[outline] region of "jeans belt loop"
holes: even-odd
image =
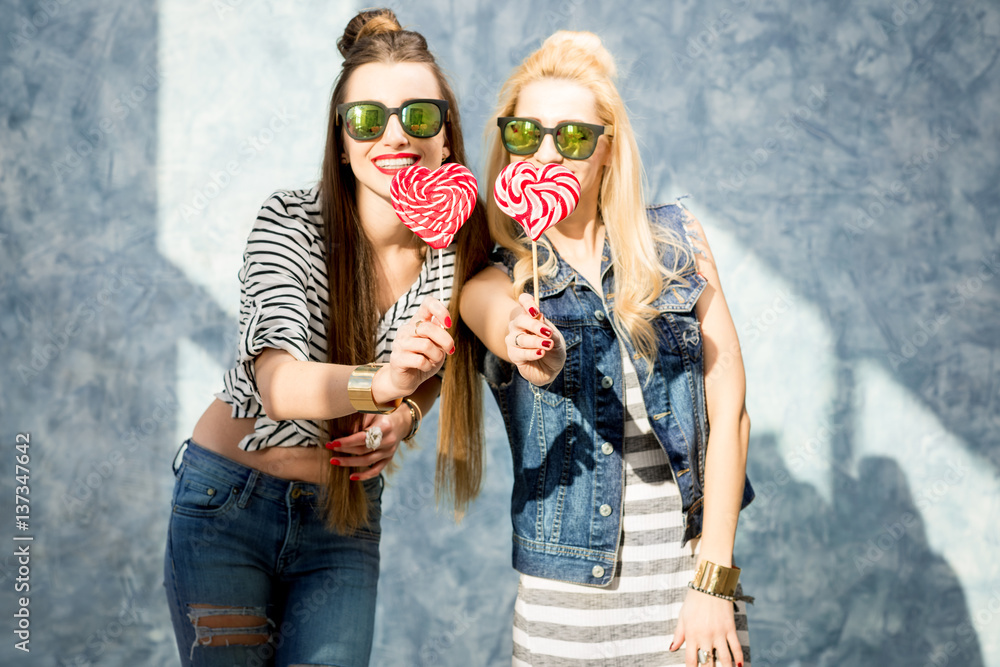
[[[247,479],[245,486],[241,494],[237,504],[240,509],[245,509],[248,504],[255,485],[260,476],[260,472],[256,470],[252,470],[251,474]]]

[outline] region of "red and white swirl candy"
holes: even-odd
[[[540,171],[527,161],[519,161],[506,166],[498,175],[494,189],[494,199],[503,212],[517,221],[533,241],[537,241],[547,229],[569,216],[575,208],[581,195],[580,183],[571,171],[558,164],[547,164]]]
[[[475,205],[478,189],[476,181],[470,170],[458,163],[448,163],[433,171],[425,167],[414,165],[397,172],[393,178],[390,188],[392,206],[402,222],[430,246],[440,250],[450,245],[454,236],[469,217]]]

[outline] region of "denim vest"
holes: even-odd
[[[614,325],[615,294],[609,242],[606,237],[601,266],[604,299],[557,253],[557,275],[540,282],[540,310],[562,333],[568,350],[564,369],[550,385],[539,388],[524,380],[513,365],[487,353],[483,371],[503,416],[513,456],[514,482],[512,495],[513,567],[526,575],[599,586],[609,584],[614,573],[621,526],[625,472],[623,452],[625,414],[621,343],[634,360],[652,430],[668,457],[682,500],[684,542],[701,535],[705,456],[708,434],[700,325],[693,308],[707,281],[692,270],[681,284],[671,284],[652,304],[661,314],[654,322],[658,335],[658,355],[652,369],[638,357],[629,337],[620,335]],[[684,242],[683,209],[675,204],[647,209],[652,224],[669,228]],[[496,256],[510,271],[514,257],[501,247]],[[747,479],[742,504],[745,508],[755,495]],[[665,265],[673,266],[673,251],[667,247],[661,254]],[[548,248],[539,244],[539,263],[547,257]]]

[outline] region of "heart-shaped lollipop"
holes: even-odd
[[[397,172],[392,181],[390,188],[392,206],[403,223],[431,247],[440,250],[450,245],[454,236],[471,214],[474,207],[478,191],[476,180],[470,170],[458,163],[448,163],[433,171],[425,167],[415,165]]]
[[[501,210],[520,224],[532,241],[537,241],[547,229],[569,216],[575,208],[581,195],[580,183],[571,171],[558,164],[547,164],[540,171],[527,161],[519,161],[506,166],[498,175],[494,189],[494,199]]]

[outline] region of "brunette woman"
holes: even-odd
[[[435,296],[441,286],[448,300],[454,275],[471,275],[485,260],[489,241],[481,204],[456,238],[457,249],[445,252],[443,276],[423,242],[401,223],[390,205],[389,188],[394,173],[413,163],[435,169],[448,160],[465,163],[457,101],[421,34],[402,29],[391,10],[363,11],[350,22],[337,45],[345,59],[332,96],[321,182],[309,190],[279,191],[264,203],[248,239],[241,273],[240,334],[237,365],[225,375],[225,388],[199,421],[178,462],[165,565],[165,579],[179,651],[184,665],[367,665],[371,647],[379,562],[381,475],[402,441],[412,438],[439,393],[441,368],[456,346],[451,312]]]

